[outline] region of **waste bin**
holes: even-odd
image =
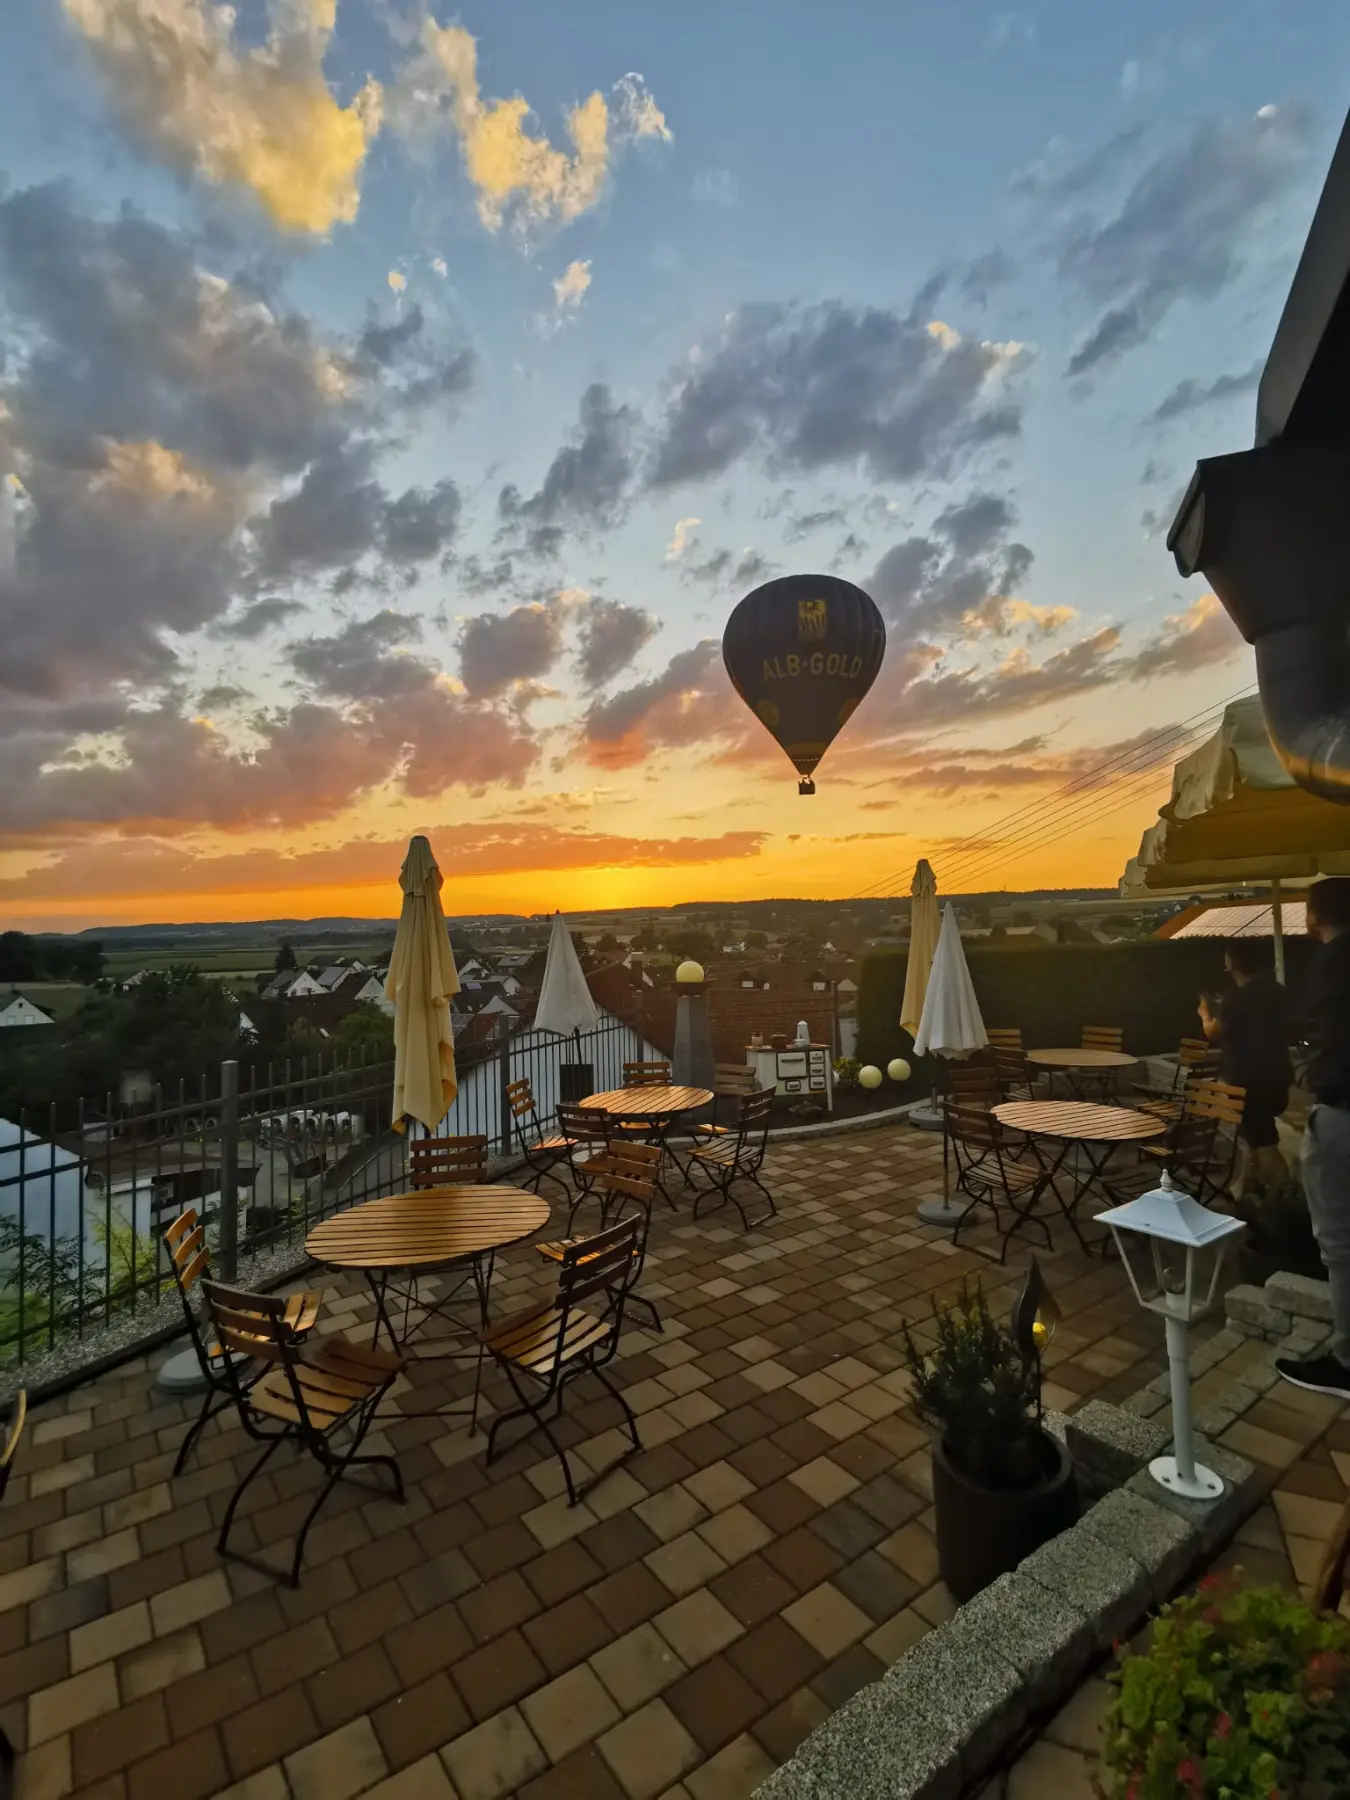
[[[593,1063],[562,1062],[559,1071],[559,1099],[565,1103],[576,1103],[588,1097],[595,1091]]]

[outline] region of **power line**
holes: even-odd
[[[1043,826],[1050,826],[1049,837],[1037,838],[1037,846],[1058,834],[1064,821],[1081,808],[1066,809],[1063,803],[1090,788],[1097,793],[1103,776],[1129,766],[1131,780],[1140,775],[1152,776],[1159,765],[1171,757],[1179,747],[1209,727],[1233,701],[1255,690],[1250,686],[1157,733],[1076,776],[1051,793],[1027,803],[951,847],[949,855],[956,857],[955,864],[949,861],[941,884],[944,892],[954,891],[958,875],[963,882],[970,878],[964,871],[982,868],[990,856],[989,835],[1016,826],[1022,830],[1023,842],[991,854],[1006,862],[1027,852],[1026,831],[1039,832]],[[903,877],[904,870],[895,870],[850,896],[854,900],[877,895]]]

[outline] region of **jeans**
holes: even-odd
[[[1310,1113],[1302,1147],[1302,1174],[1311,1222],[1329,1278],[1333,1326],[1332,1351],[1343,1366],[1350,1367],[1350,1111],[1318,1104]]]

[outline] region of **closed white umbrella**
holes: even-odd
[[[917,863],[911,886],[910,941],[899,1024],[915,1038],[922,1019],[931,970],[938,943],[940,926],[936,878],[929,862],[923,858]]]
[[[963,948],[955,908],[949,903],[945,908],[921,1020],[915,1038],[916,1053],[950,1057],[966,1056],[987,1046],[988,1040]],[[916,1214],[923,1223],[945,1229],[955,1229],[967,1208],[951,1204],[945,1192],[942,1202],[923,1201]],[[944,1191],[947,1178],[946,1146],[944,1137]]]
[[[987,1046],[988,1039],[967,963],[954,907],[949,902],[944,910],[936,954],[933,959],[923,1011],[915,1038],[915,1050],[918,1055],[964,1056]]]
[[[565,919],[560,912],[555,911],[540,994],[534,1021],[535,1028],[565,1035],[594,1030],[598,1024],[598,1012],[583,971]]]
[[[443,879],[426,837],[413,837],[399,877],[404,899],[384,992],[394,1005],[395,1065],[393,1125],[403,1131],[409,1119],[418,1119],[431,1134],[444,1118],[458,1093],[449,998],[460,990],[440,895]]]

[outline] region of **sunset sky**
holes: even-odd
[[[1161,796],[1127,772],[1131,747],[1251,686],[1252,659],[1210,595],[1177,577],[1162,538],[1196,457],[1250,445],[1256,382],[1350,92],[1350,12],[1329,0],[1026,0],[685,1],[466,0],[459,11],[391,0],[5,0],[0,46],[0,926],[391,913],[408,834],[432,836],[452,913],[906,890],[917,855],[966,888],[1114,882]],[[884,671],[801,800],[790,765],[729,689],[718,640],[735,601],[774,572],[835,571],[862,585],[887,616]],[[1058,829],[1005,827],[1005,816],[1114,759]]]

